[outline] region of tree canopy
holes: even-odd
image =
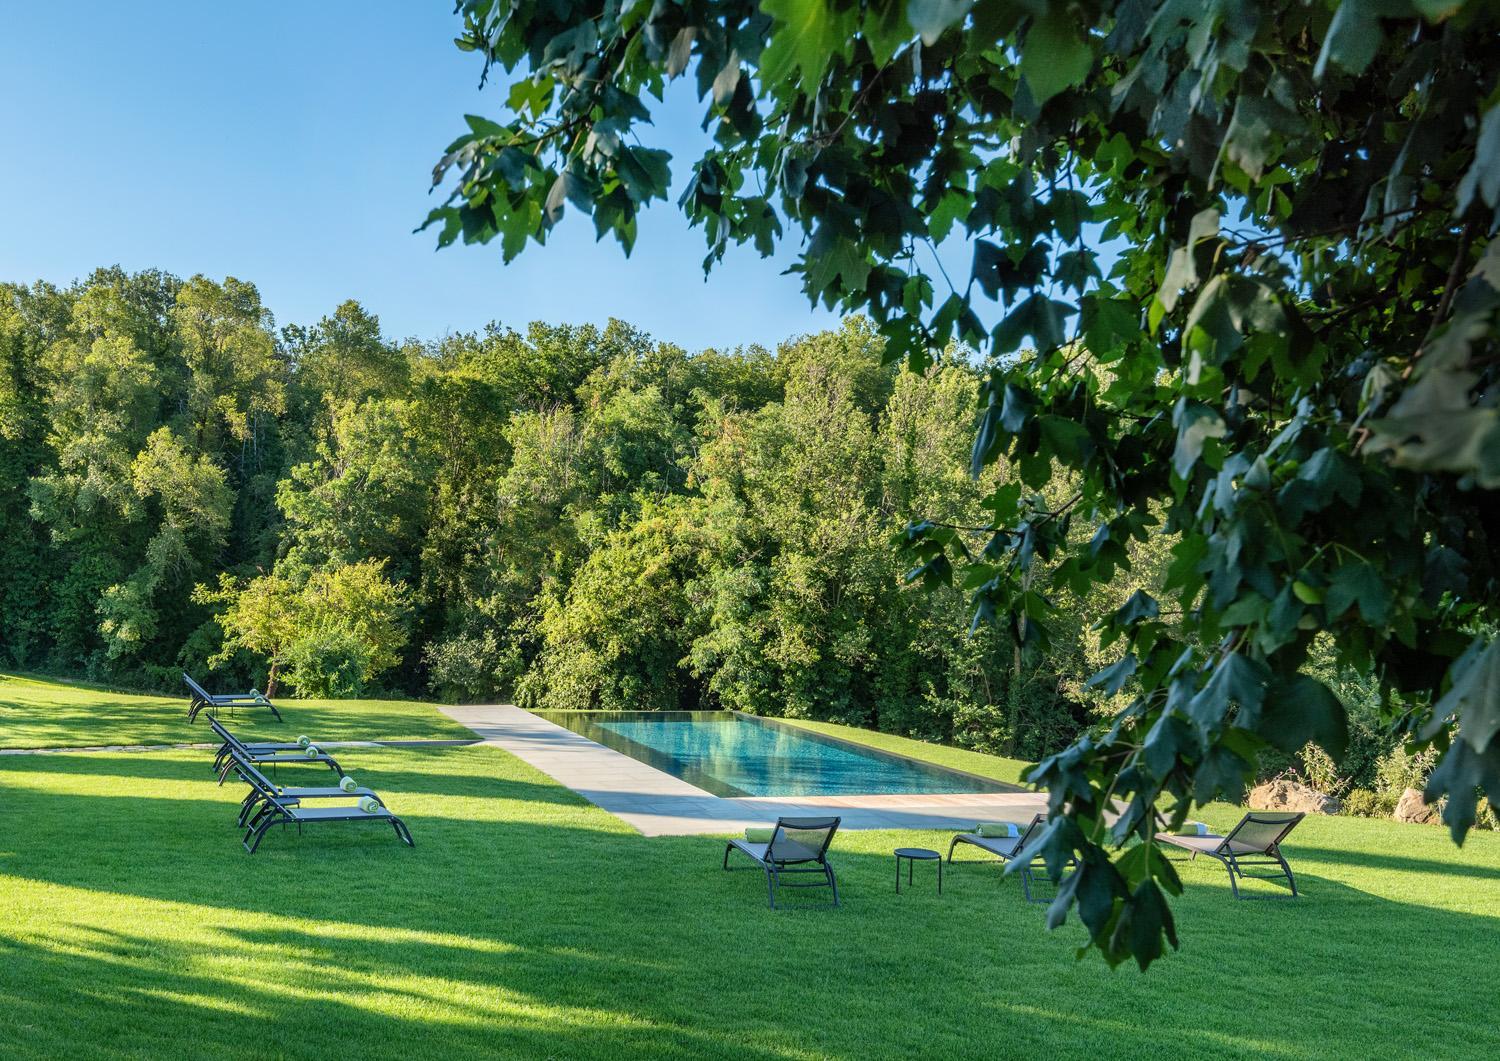
[[[1378,678],[1390,728],[1440,756],[1427,786],[1458,841],[1474,823],[1479,790],[1500,797],[1500,586],[1496,570],[1500,475],[1500,250],[1493,241],[1500,194],[1500,10],[1486,0],[577,0],[462,0],[462,48],[511,73],[504,122],[471,116],[434,171],[450,195],[429,217],[441,244],[499,240],[508,261],[576,208],[630,251],[645,207],[672,187],[671,158],[650,142],[651,99],[680,77],[695,85],[714,144],[686,170],[678,205],[705,234],[709,269],[733,242],[769,253],[780,239],[800,239],[796,271],[810,300],[870,316],[890,358],[920,369],[953,343],[970,348],[987,366],[975,407],[972,472],[1009,464],[972,525],[915,519],[903,534],[918,578],[961,584],[979,621],[1001,624],[1028,651],[1046,651],[1061,595],[1129,578],[1131,544],[1164,535],[1173,557],[1157,592],[1138,591],[1097,621],[1119,658],[1092,680],[1131,699],[1112,724],[1040,763],[1032,778],[1050,790],[1053,816],[1042,847],[1052,867],[1078,860],[1049,916],[1054,925],[1075,909],[1105,959],[1149,964],[1177,939],[1166,897],[1180,886],[1153,843],[1157,809],[1179,823],[1193,804],[1238,795],[1266,752],[1316,741],[1337,757],[1348,739],[1345,707],[1309,663],[1321,634],[1343,666]],[[971,260],[967,275],[949,276],[941,263],[956,243]]]

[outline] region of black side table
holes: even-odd
[[[900,893],[900,877],[901,863],[903,859],[907,860],[908,880],[908,886],[912,884],[912,874],[915,861],[935,861],[937,865],[937,890],[940,895],[942,891],[942,883],[943,867],[941,855],[938,851],[922,848],[899,848],[894,851],[896,862],[896,893]]]

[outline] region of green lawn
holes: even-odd
[[[796,719],[779,719],[784,723],[905,756],[921,759],[947,767],[1014,784],[1023,784],[1022,774],[1031,764],[1021,760],[1005,758],[953,747],[931,744],[909,738],[830,723]]]
[[[203,751],[0,756],[0,1058],[263,1056],[348,1061],[461,1057],[1164,1057],[1497,1057],[1500,1040],[1481,979],[1500,927],[1500,836],[1480,834],[1459,853],[1439,830],[1355,819],[1311,819],[1288,849],[1306,892],[1298,902],[1231,903],[1221,869],[1185,865],[1188,893],[1177,905],[1185,948],[1146,974],[1073,960],[1078,928],[1046,934],[1037,908],[991,865],[956,866],[939,898],[928,880],[896,897],[889,850],[898,843],[939,843],[936,833],[845,833],[834,843],[845,908],[769,912],[759,875],[719,870],[720,845],[708,838],[644,838],[519,761],[493,748],[357,749],[340,758],[410,823],[419,846],[409,850],[377,826],[269,835],[256,857],[244,855],[232,823],[237,790],[215,786]],[[299,765],[282,771],[320,779],[327,772]]]
[[[62,683],[49,679],[0,673],[0,748],[36,748],[207,742],[214,738],[202,716],[197,726],[186,723],[187,691],[179,698],[109,691],[84,683]],[[473,737],[473,733],[442,715],[430,704],[390,700],[327,701],[278,698],[276,703],[286,722],[279,725],[265,709],[241,709],[221,714],[225,722],[247,739],[292,739],[304,732],[326,741],[353,739],[448,739]]]

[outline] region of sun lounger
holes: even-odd
[[[950,843],[948,862],[953,864],[955,848],[961,843],[975,846],[1008,864],[1018,859],[1045,826],[1047,816],[1037,813],[1025,827],[1017,827],[1015,836],[985,836],[976,831],[956,834]],[[1049,898],[1031,894],[1035,876],[1033,870],[1044,862],[1039,854],[1033,853],[1026,861],[1020,872],[1024,896],[1028,902],[1051,902]]]
[[[297,745],[257,749],[245,743],[213,719],[215,731],[225,742],[226,748],[216,756],[215,766],[220,786],[233,770],[236,760],[242,760],[258,766],[289,763],[326,765],[341,777],[346,773],[334,758],[314,745],[304,749]]]
[[[832,906],[839,906],[837,883],[832,869],[827,860],[827,850],[841,821],[839,817],[821,818],[779,818],[768,843],[758,843],[740,839],[728,840],[724,854],[723,869],[730,870],[729,855],[736,850],[754,862],[766,875],[769,904],[775,910],[777,889],[784,887],[830,887],[832,891]],[[815,881],[785,881],[783,876],[817,873],[822,879]],[[746,870],[754,867],[735,867]]]
[[[1169,832],[1157,832],[1156,840],[1191,852],[1194,858],[1201,854],[1219,860],[1228,870],[1233,898],[1295,898],[1298,893],[1293,873],[1280,850],[1280,845],[1306,815],[1299,812],[1250,811],[1227,835],[1204,833],[1186,835]],[[1285,880],[1290,889],[1290,895],[1240,895],[1237,881],[1246,878],[1273,881]],[[1246,867],[1278,867],[1279,873],[1245,873]]]
[[[184,671],[183,678],[190,690],[190,703],[188,711],[188,720],[192,722],[203,708],[208,708],[212,717],[220,707],[263,707],[268,708],[278,722],[284,721],[278,710],[268,698],[256,691],[241,693],[219,694],[210,694],[194,679]]]
[[[357,786],[346,789],[339,786],[311,787],[286,787],[278,785],[264,774],[253,764],[236,757],[231,771],[247,783],[249,790],[242,801],[238,824],[243,828],[252,825],[257,817],[257,812],[271,797],[286,803],[299,804],[303,801],[346,800],[370,797],[383,806],[384,802],[375,791]]]
[[[310,808],[266,791],[263,795],[260,807],[249,822],[242,842],[247,851],[253,854],[269,829],[275,825],[296,825],[300,834],[304,825],[337,822],[379,822],[389,824],[403,843],[414,847],[414,841],[405,823],[382,804],[374,804],[367,810],[357,805],[347,806]]]

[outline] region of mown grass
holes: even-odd
[[[798,719],[778,719],[777,721],[893,753],[907,756],[1009,783],[1023,784],[1022,775],[1031,764],[1022,760],[1012,759],[838,724]]]
[[[177,698],[111,691],[86,683],[62,682],[34,676],[0,673],[0,748],[41,748],[206,742],[214,739],[204,720],[192,726],[186,722],[187,694]],[[441,714],[431,704],[394,700],[297,700],[279,697],[275,703],[286,721],[279,725],[264,708],[225,709],[220,718],[245,738],[291,740],[303,732],[325,741],[356,739],[462,739],[474,734]]]
[[[270,834],[257,856],[244,855],[232,823],[237,791],[214,786],[204,752],[185,751],[0,757],[0,1057],[6,1058],[259,1056],[321,1059],[501,1057],[1336,1057],[1497,1056],[1500,1042],[1486,991],[1472,987],[1494,956],[1500,837],[1481,834],[1458,852],[1441,831],[1363,820],[1311,819],[1289,849],[1306,893],[1298,902],[1233,903],[1216,866],[1186,864],[1187,893],[1177,905],[1184,949],[1145,974],[1073,960],[1077,926],[1046,934],[1042,908],[1023,903],[1017,883],[986,863],[955,866],[939,897],[930,876],[895,896],[890,848],[941,842],[936,833],[841,833],[833,850],[846,904],[839,910],[768,911],[758,873],[723,874],[713,838],[645,838],[519,761],[493,748],[352,749],[345,764],[409,821],[419,846],[408,850],[375,825]]]

